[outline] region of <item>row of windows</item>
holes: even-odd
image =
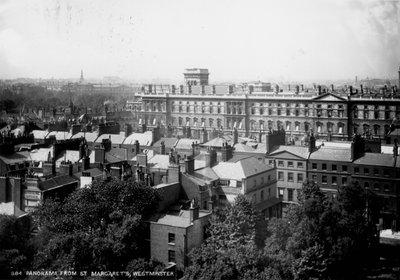
[[[377,176],[381,175],[380,169],[376,168],[371,169],[369,168],[363,168],[362,167],[361,172],[359,167],[354,167],[354,174],[373,175]],[[336,171],[347,172],[349,167],[345,165],[341,165],[339,169],[337,164],[330,164],[330,169],[328,170],[328,164],[324,163],[322,163],[319,170],[327,171]],[[316,163],[312,163],[312,169],[314,170],[318,170],[318,164]],[[389,176],[389,170],[387,169],[383,169],[383,175],[385,176]]]
[[[281,160],[278,160],[278,166],[281,167],[285,167],[285,161]],[[293,168],[295,165],[293,161],[287,161],[287,167],[289,167]],[[296,167],[299,168],[303,168],[303,162],[296,162]],[[273,165],[274,160],[269,160],[269,164],[272,165]]]
[[[293,189],[288,188],[287,191],[287,201],[294,201],[294,194],[295,190]],[[278,190],[278,194],[279,198],[284,199],[284,190],[286,189],[282,188],[279,188]]]
[[[328,183],[332,185],[336,185],[338,184],[338,180],[337,176],[331,176],[330,178],[330,182],[328,182],[328,176],[324,175],[323,175],[321,179],[322,184],[328,184]],[[346,185],[347,183],[347,177],[341,177],[341,183],[342,185]],[[312,180],[317,183],[318,183],[318,178],[316,174],[312,175]]]
[[[260,198],[261,199],[257,200],[257,193],[254,193],[252,198],[252,202],[255,203],[264,201],[265,197],[264,196],[264,190],[261,190],[260,193]],[[271,188],[268,188],[267,191],[268,192],[267,195],[266,199],[269,199],[271,196]]]
[[[294,174],[296,173],[288,172],[287,175],[287,181],[290,182],[294,182]],[[304,174],[302,173],[297,173],[297,178],[296,178],[298,183],[299,183],[303,182],[304,178]],[[281,181],[285,181],[285,179],[284,172],[280,171],[278,173],[278,180]]]

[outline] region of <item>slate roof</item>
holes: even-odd
[[[106,159],[107,162],[112,163],[124,161],[129,159],[131,154],[130,154],[128,150],[128,158],[126,158],[126,153],[127,149],[121,148],[112,148],[111,150],[105,153]]]
[[[93,168],[85,170],[75,173],[74,174],[75,177],[80,178],[82,176],[82,172],[90,172],[91,176],[94,177],[99,177],[103,175],[102,169],[101,171],[99,168]]]
[[[49,151],[51,159],[54,155],[53,154],[53,148],[51,147],[49,148],[41,148],[30,151],[29,155],[32,161],[47,161],[48,159]]]
[[[155,223],[164,225],[168,225],[176,227],[186,228],[191,226],[190,217],[190,212],[187,210],[181,210],[179,214],[178,215],[164,214],[157,214],[153,216],[150,220]],[[211,215],[211,212],[199,211],[199,218],[202,218]]]
[[[40,139],[44,140],[48,134],[49,132],[46,130],[33,130],[32,133],[34,135],[34,139]]]
[[[230,144],[231,142],[230,140],[226,140],[226,139],[221,137],[217,137],[205,143],[201,144],[201,146],[214,147],[222,148],[223,144],[227,143]]]
[[[29,151],[23,151],[21,152],[16,152],[12,154],[8,155],[0,155],[0,160],[1,160],[6,164],[10,164],[21,163],[26,161],[30,161]]]
[[[53,131],[49,133],[48,133],[46,137],[47,138],[52,137],[50,136],[55,136],[56,140],[63,140],[70,139],[72,135],[68,132],[60,131]]]
[[[127,137],[125,139],[123,142],[124,145],[134,145],[135,141],[138,140],[140,145],[143,146],[150,146],[152,145],[153,133],[152,131],[147,131],[143,133],[133,133]]]
[[[79,132],[77,133],[70,138],[73,139],[84,137],[85,138],[87,142],[94,143],[98,137],[98,133],[96,132]]]
[[[217,175],[218,176],[223,179],[231,179],[235,180],[240,181],[253,175],[268,171],[268,170],[272,169],[271,167],[266,165],[262,163],[254,157],[250,157],[243,159],[236,162],[221,162],[212,168]]]
[[[305,159],[308,159],[309,153],[309,148],[305,146],[284,145],[283,145],[279,146],[278,146],[268,155],[272,156],[276,155],[282,152],[286,151],[293,154]]]
[[[354,164],[364,165],[381,166],[390,167],[394,167],[395,162],[395,158],[390,154],[369,153],[366,153],[354,161]],[[397,157],[396,162],[396,167],[400,167],[400,157]]]
[[[40,188],[44,191],[50,190],[54,188],[60,187],[66,185],[78,182],[80,181],[75,177],[74,177],[67,175],[62,175],[60,176],[53,177],[44,181],[40,182]]]
[[[15,202],[9,202],[5,203],[0,203],[0,214],[11,215],[17,217],[19,217],[26,214],[24,211],[22,211],[19,207],[15,205]]]
[[[56,161],[56,166],[60,166],[61,162],[64,161],[69,161],[73,163],[74,163],[78,162],[80,158],[79,157],[80,154],[79,151],[71,150],[65,150],[61,152],[57,160]]]
[[[175,143],[175,148],[178,149],[185,149],[187,150],[192,149],[192,144],[194,141],[195,145],[199,143],[200,142],[196,139],[184,138],[181,139],[180,138],[176,144]]]
[[[317,150],[311,153],[310,157],[308,158],[311,160],[322,160],[327,161],[346,162],[351,162],[351,150],[346,148],[340,148],[326,147],[322,146]]]
[[[171,138],[163,137],[152,145],[154,146],[152,147],[159,147],[161,146],[161,142],[164,141],[165,148],[168,149],[172,148],[177,142],[178,140],[178,138]]]
[[[153,168],[168,169],[169,165],[169,155],[165,155],[157,154],[148,160],[148,164]]]
[[[205,168],[196,169],[194,172],[194,176],[207,179],[208,180],[218,180],[219,178],[218,176],[212,168],[208,167],[203,167]]]
[[[125,138],[124,132],[119,133],[121,134],[103,134],[101,135],[96,139],[95,143],[102,143],[102,140],[105,139],[110,139],[112,144],[116,144],[120,145],[124,142]]]
[[[245,144],[239,143],[234,145],[235,152],[254,152],[255,150],[255,149]]]

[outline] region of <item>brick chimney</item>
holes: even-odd
[[[191,204],[189,209],[190,215],[190,222],[192,223],[199,218],[199,207],[195,200],[196,199],[192,199]]]
[[[194,158],[190,156],[185,159],[185,169],[186,173],[191,174],[193,174],[194,170]]]
[[[131,124],[126,123],[125,126],[124,134],[125,138],[129,136],[131,134],[132,134],[133,131],[132,126]]]
[[[43,162],[42,168],[43,176],[56,175],[56,167],[55,162],[56,161],[53,160],[49,161]]]
[[[173,183],[180,182],[180,165],[178,164],[170,164],[167,171],[168,177],[168,183]]]
[[[165,145],[164,141],[161,141],[160,146],[160,153],[161,155],[165,155],[166,153]]]
[[[313,134],[314,133],[312,133],[309,140],[309,152],[311,153],[315,150],[316,146],[316,139]]]
[[[232,147],[225,142],[222,147],[221,152],[221,161],[225,162],[231,159],[233,155],[233,151]]]
[[[82,169],[85,170],[90,169],[90,159],[86,154],[82,159]]]
[[[123,179],[122,178],[122,169],[120,167],[112,166],[110,172],[111,170],[111,176],[118,179],[119,180]]]
[[[237,144],[238,142],[238,131],[235,127],[233,130],[233,144]]]
[[[213,167],[217,162],[217,154],[215,150],[213,148],[209,147],[208,148],[205,154],[205,161],[206,167]]]
[[[73,166],[71,162],[61,162],[59,170],[60,174],[65,175],[67,175],[72,176],[73,172]]]
[[[140,153],[140,145],[138,140],[135,140],[134,145],[134,154],[136,155]]]
[[[105,163],[105,151],[104,147],[95,147],[94,151],[95,155],[95,162],[98,163]]]

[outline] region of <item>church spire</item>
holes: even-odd
[[[80,82],[82,83],[84,81],[83,70],[84,69],[81,69]]]

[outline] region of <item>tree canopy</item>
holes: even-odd
[[[108,181],[97,180],[88,188],[79,189],[63,201],[47,200],[33,213],[40,230],[35,242],[38,248],[33,265],[35,269],[44,268],[48,269],[89,270],[105,270],[109,271],[124,270],[130,265],[133,260],[141,265],[137,260],[146,257],[146,225],[143,221],[143,217],[151,215],[157,208],[159,198],[155,190],[132,181],[123,182],[115,180]]]
[[[257,232],[262,223],[257,212],[253,209],[251,204],[244,196],[239,196],[232,206],[226,209],[217,211],[213,214],[209,231],[210,236],[201,247],[192,251],[190,255],[191,263],[185,273],[185,279],[359,279],[372,257],[374,248],[378,241],[376,227],[371,218],[378,210],[373,203],[373,195],[356,184],[341,187],[336,196],[329,195],[322,192],[315,183],[305,183],[299,195],[299,204],[291,206],[286,216],[280,219],[275,218],[268,221],[268,234],[265,240],[265,245],[262,249],[256,241]]]

